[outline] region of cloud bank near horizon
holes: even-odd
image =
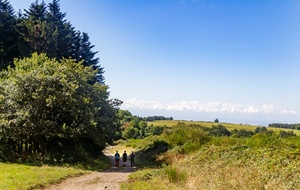
[[[221,113],[231,113],[254,114],[281,114],[296,115],[300,115],[300,110],[293,110],[268,104],[259,105],[253,106],[255,105],[249,105],[230,103],[222,103],[217,101],[204,103],[199,101],[181,101],[169,103],[162,103],[158,101],[151,101],[141,100],[134,98],[125,100],[121,107],[124,109],[138,109],[155,110],[178,111],[191,111],[198,112]]]

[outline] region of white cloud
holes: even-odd
[[[265,104],[261,105],[249,105],[230,103],[222,103],[217,101],[213,102],[208,102],[204,103],[199,101],[185,101],[173,102],[168,104],[157,101],[151,101],[139,100],[135,98],[131,98],[133,99],[125,100],[122,106],[122,109],[131,109],[129,108],[138,109],[156,110],[179,111],[193,111],[198,112],[231,113],[257,114],[261,113],[264,114],[274,114],[272,113],[281,114],[300,115],[300,110],[292,110],[280,107],[275,106],[270,104],[269,105]]]

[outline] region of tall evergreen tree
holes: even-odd
[[[19,52],[18,51],[17,40],[18,42],[18,35],[15,29],[16,27],[16,16],[15,18],[13,7],[9,4],[8,0],[0,0],[0,70],[7,67],[7,66],[12,64],[13,63],[13,59],[14,57],[18,57]]]
[[[25,14],[24,25],[26,26],[27,30],[25,34],[24,35],[25,39],[30,45],[31,49],[31,53],[35,52],[42,53],[47,53],[47,50],[48,46],[46,36],[47,38],[47,26],[46,19],[47,7],[45,3],[44,2],[40,3],[36,0],[35,3],[31,4],[28,10],[25,10]]]
[[[103,74],[104,73],[103,69],[99,64],[99,58],[94,58],[95,56],[98,52],[93,52],[92,49],[94,47],[89,40],[89,37],[87,33],[83,32],[81,37],[80,50],[80,62],[82,59],[84,65],[87,66],[91,66],[94,68],[92,69],[97,69],[98,71],[95,79],[97,82],[104,83],[104,79]]]
[[[35,2],[31,4],[28,10],[25,10],[25,16],[30,19],[34,21],[38,20],[40,21],[44,21],[46,20],[47,6],[44,2],[43,0],[42,3],[39,3],[38,0],[35,1]]]
[[[47,37],[48,45],[49,48],[47,53],[49,57],[54,57],[58,59],[58,60],[64,57],[66,57],[68,50],[64,47],[68,47],[67,43],[69,40],[68,36],[67,36],[69,28],[65,27],[66,23],[65,17],[67,13],[62,13],[60,9],[59,0],[53,0],[53,2],[49,3],[48,7],[49,11],[46,14],[47,24],[48,28],[48,33]]]

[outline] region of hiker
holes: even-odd
[[[135,155],[133,151],[132,152],[130,155],[131,165],[132,168],[134,165],[134,161]]]
[[[125,150],[122,157],[123,161],[123,166],[126,167],[127,158],[127,154]]]
[[[117,150],[114,156],[115,158],[115,166],[118,167],[119,167],[120,154],[119,154]]]

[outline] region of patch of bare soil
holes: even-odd
[[[134,167],[126,167],[112,167],[106,171],[102,172],[92,172],[92,173],[77,177],[71,178],[68,179],[59,184],[56,184],[49,187],[44,190],[119,190],[120,188],[120,183],[126,181],[131,172],[134,172],[136,168]],[[112,165],[113,166],[114,160],[113,153],[110,152],[111,147],[107,147],[103,152],[105,155],[109,157]],[[122,163],[121,160],[120,163]]]

